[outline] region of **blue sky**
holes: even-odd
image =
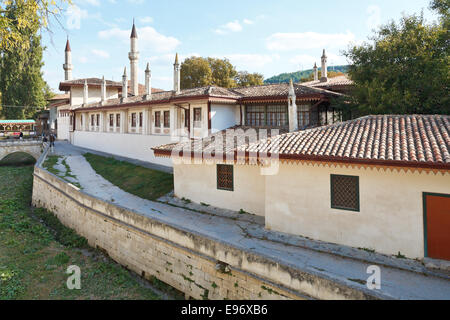
[[[229,0],[225,1],[203,0],[174,0],[170,1],[142,0],[73,0],[73,5],[66,9],[60,20],[64,27],[52,22],[53,33],[51,37],[46,33],[42,39],[47,48],[44,55],[44,78],[55,90],[63,79],[64,48],[67,35],[70,39],[74,67],[73,78],[100,77],[120,81],[125,65],[129,70],[129,39],[133,18],[135,18],[139,38],[140,66],[139,81],[144,84],[144,70],[148,61],[151,66],[153,87],[170,90],[172,86],[173,62],[176,51],[182,59],[193,55],[227,58],[240,70],[261,73],[267,78],[277,74],[311,68],[314,62],[320,63],[320,58],[323,48],[327,49],[330,65],[346,64],[346,60],[340,53],[352,43],[360,43],[368,38],[373,28],[392,19],[398,20],[404,14],[419,12],[423,9],[426,18],[431,21],[437,18],[428,10],[429,0],[324,0],[320,1],[288,0],[269,1],[261,0]]]

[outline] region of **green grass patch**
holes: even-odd
[[[62,156],[51,155],[49,156],[47,156],[45,161],[43,162],[42,167],[46,169],[48,171],[56,175],[58,175],[60,172],[56,169],[54,167],[57,163],[61,157]]]
[[[88,247],[85,239],[79,236],[72,230],[62,225],[52,213],[42,209],[33,210],[30,206],[32,190],[32,178],[33,166],[26,167],[0,167],[0,300],[31,299],[55,299],[59,300],[74,299],[88,300],[125,299],[139,299],[147,300],[160,298],[155,292],[127,270],[104,255],[98,250]],[[69,290],[66,285],[67,277],[66,271],[69,265],[78,265],[81,270],[81,290]]]
[[[112,158],[87,153],[83,155],[95,171],[108,181],[125,191],[144,199],[155,200],[173,190],[173,175],[171,174],[142,167],[123,161],[119,161]]]

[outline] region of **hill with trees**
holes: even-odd
[[[291,79],[295,82],[300,82],[303,80],[311,78],[313,74],[313,69],[308,69],[310,70],[306,70],[289,73],[283,73],[279,75],[269,78],[264,81],[265,84],[288,83]],[[342,65],[338,66],[329,66],[327,69],[329,74],[337,73],[341,74],[342,73],[347,73],[349,66],[347,65]],[[319,67],[319,72],[321,69]]]

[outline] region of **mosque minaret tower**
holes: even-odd
[[[134,21],[133,20],[133,25],[130,40],[131,49],[129,53],[130,67],[130,74],[131,86],[130,84],[132,94],[135,96],[139,95],[138,72],[138,68],[139,54],[137,44],[137,40],[138,38]]]

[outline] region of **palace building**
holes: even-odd
[[[213,86],[182,90],[180,86],[180,63],[176,54],[174,66],[173,90],[165,91],[152,88],[150,65],[145,69],[145,86],[139,85],[137,64],[139,59],[137,30],[133,24],[130,40],[130,81],[125,67],[121,83],[98,78],[72,79],[72,60],[69,40],[66,45],[65,81],[60,83],[59,90],[67,92],[69,97],[65,104],[57,106],[57,131],[58,139],[67,140],[76,145],[109,153],[170,166],[171,161],[155,157],[151,148],[185,139],[200,139],[219,131],[238,125],[259,128],[274,128],[284,131],[295,131],[333,123],[340,118],[332,106],[332,99],[340,96],[340,93],[318,87],[284,83],[232,89]],[[322,60],[322,67],[327,68],[325,51]],[[325,84],[328,80],[326,75],[320,80]]]

